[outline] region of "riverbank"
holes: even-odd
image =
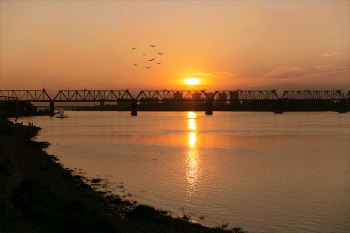
[[[95,191],[91,186],[86,184],[83,178],[74,172],[63,168],[54,156],[47,154],[43,149],[50,145],[44,142],[40,143],[30,140],[39,132],[40,128],[33,126],[29,126],[9,124],[2,124],[0,131],[0,226],[0,232],[131,232],[243,232],[240,228],[235,228],[230,230],[222,228],[208,228],[198,224],[191,223],[188,216],[170,217],[167,211],[160,211],[148,206],[140,205],[123,200],[118,196]],[[25,215],[21,211],[18,219],[12,201],[12,191],[17,189],[27,193],[28,201]],[[99,183],[98,178],[92,183]]]

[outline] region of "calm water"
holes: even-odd
[[[17,121],[32,122],[43,129],[37,140],[50,142],[52,146],[48,149],[48,153],[57,155],[64,166],[71,169],[82,169],[86,177],[93,178],[100,177],[108,180],[111,184],[109,190],[128,199],[159,208],[169,210],[178,215],[191,215],[191,219],[207,226],[220,226],[228,223],[228,227],[239,227],[252,232],[350,232],[349,178],[350,114],[339,114],[334,112],[310,113],[285,113],[281,115],[270,113],[238,112],[216,112],[211,116],[207,116],[202,112],[139,112],[138,117],[131,117],[129,112],[66,112],[68,118],[33,117],[21,118]]]

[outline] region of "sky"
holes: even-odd
[[[164,90],[206,90],[210,91],[233,90],[305,90],[349,90],[350,84],[349,60],[350,8],[350,1],[304,1],[300,0],[288,1],[241,1],[237,0],[225,1],[79,1],[6,1],[0,0],[0,90],[7,90],[83,90]],[[198,78],[201,82],[197,85],[188,85],[183,82],[188,78]]]

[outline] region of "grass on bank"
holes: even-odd
[[[9,168],[11,164],[10,160],[8,159],[4,160],[6,161],[0,161],[0,173],[3,175],[7,176],[11,176],[11,173],[9,172]]]
[[[42,185],[38,180],[33,180],[29,179],[24,181],[12,191],[16,189],[20,192],[26,191],[28,198],[28,203],[25,211],[24,212],[26,218],[38,233],[51,232],[73,233],[86,232],[118,232],[117,230],[109,219],[97,216],[97,211],[92,209],[87,208],[87,206],[79,201],[68,201],[58,197],[51,192],[47,187]]]
[[[28,196],[28,203],[25,211],[23,212],[25,220],[31,225],[36,232],[41,233],[51,232],[58,233],[93,233],[97,232],[112,233],[118,233],[119,231],[113,224],[110,219],[99,217],[96,210],[88,208],[87,206],[79,201],[68,201],[58,197],[49,190],[49,188],[43,185],[38,180],[26,179],[12,191],[21,193],[26,192]],[[145,222],[149,224],[171,226],[184,226],[183,224],[200,225],[197,223],[190,223],[185,217],[172,218],[167,211],[157,210],[151,206],[141,205],[134,206],[130,203],[128,204],[134,207],[125,212],[125,216],[131,220]],[[120,204],[125,205],[127,201],[123,200],[117,196],[110,195],[105,197],[106,203],[118,205]],[[242,233],[246,232],[239,228],[226,229],[223,227],[217,227],[211,232],[227,232]]]

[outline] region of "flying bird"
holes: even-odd
[[[137,48],[132,48],[134,50]]]
[[[148,69],[151,67],[151,66],[147,67],[144,67]]]
[[[153,59],[148,60],[148,61],[152,61],[156,59],[154,57]]]
[[[142,54],[145,56],[147,54]]]
[[[152,47],[157,47],[154,45],[149,45]]]
[[[158,64],[162,63],[160,62],[158,63],[156,64]]]
[[[162,55],[164,53],[159,53],[157,54]]]
[[[137,64],[134,64],[134,66],[137,66]]]

